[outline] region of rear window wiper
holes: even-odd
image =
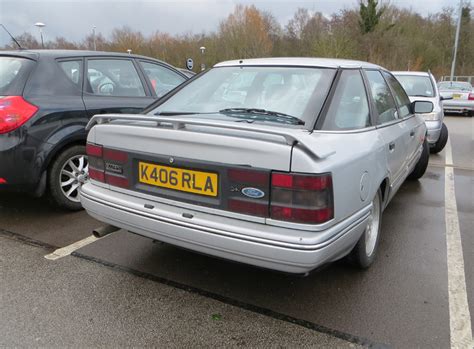
[[[304,125],[305,123],[304,121],[294,116],[293,116],[279,112],[262,109],[254,108],[227,108],[219,111],[220,113],[225,114],[233,114],[231,113],[240,114],[251,114],[253,115],[262,116],[264,120],[274,120],[286,123],[289,123],[299,125]]]

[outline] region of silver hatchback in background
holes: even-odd
[[[402,87],[390,72],[376,65],[355,61],[308,58],[265,58],[223,62],[186,83],[145,110],[146,115],[96,115],[89,122],[88,148],[90,181],[81,188],[81,202],[90,215],[108,224],[160,241],[203,253],[235,261],[291,273],[305,273],[322,265],[347,256],[359,267],[366,268],[374,262],[380,235],[382,213],[406,178],[419,179],[426,171],[429,155],[425,124],[419,113],[431,113],[434,105],[428,101],[411,102]]]
[[[443,104],[444,111],[447,113],[452,113],[469,115],[474,117],[474,93],[473,86],[469,82],[455,81],[443,81],[438,84],[439,91],[442,97],[448,99]]]
[[[424,100],[432,102],[434,106],[433,112],[422,115],[425,121],[428,130],[427,139],[432,153],[437,153],[444,149],[448,139],[448,130],[443,121],[444,117],[443,104],[444,98],[440,93],[434,77],[431,73],[427,72],[401,71],[392,72],[401,84],[407,93],[411,101],[418,100]]]

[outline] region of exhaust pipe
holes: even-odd
[[[112,233],[121,229],[121,228],[116,227],[111,225],[106,225],[101,227],[100,227],[93,230],[92,234],[97,238],[101,238]]]

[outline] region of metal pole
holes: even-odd
[[[40,34],[42,48],[44,49],[44,44],[42,28],[45,27],[45,24],[41,22],[38,22],[34,24],[37,28],[38,27]]]
[[[43,33],[41,27],[40,30],[40,34],[42,47],[44,50],[44,46]]]
[[[453,81],[454,77],[456,61],[458,45],[460,31],[462,14],[462,8],[463,2],[464,1],[460,0],[459,11],[459,15],[456,32],[455,38],[454,51],[451,69],[450,80]]]
[[[93,26],[93,47],[95,52],[97,50],[96,43],[96,36],[95,32],[96,26]]]
[[[204,56],[206,48],[207,47],[202,46],[200,47],[201,55],[201,71],[204,71],[206,68],[204,61]]]

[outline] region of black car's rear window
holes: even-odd
[[[0,56],[0,96],[21,95],[25,86],[26,81],[35,63],[35,62],[29,59],[9,56]]]

